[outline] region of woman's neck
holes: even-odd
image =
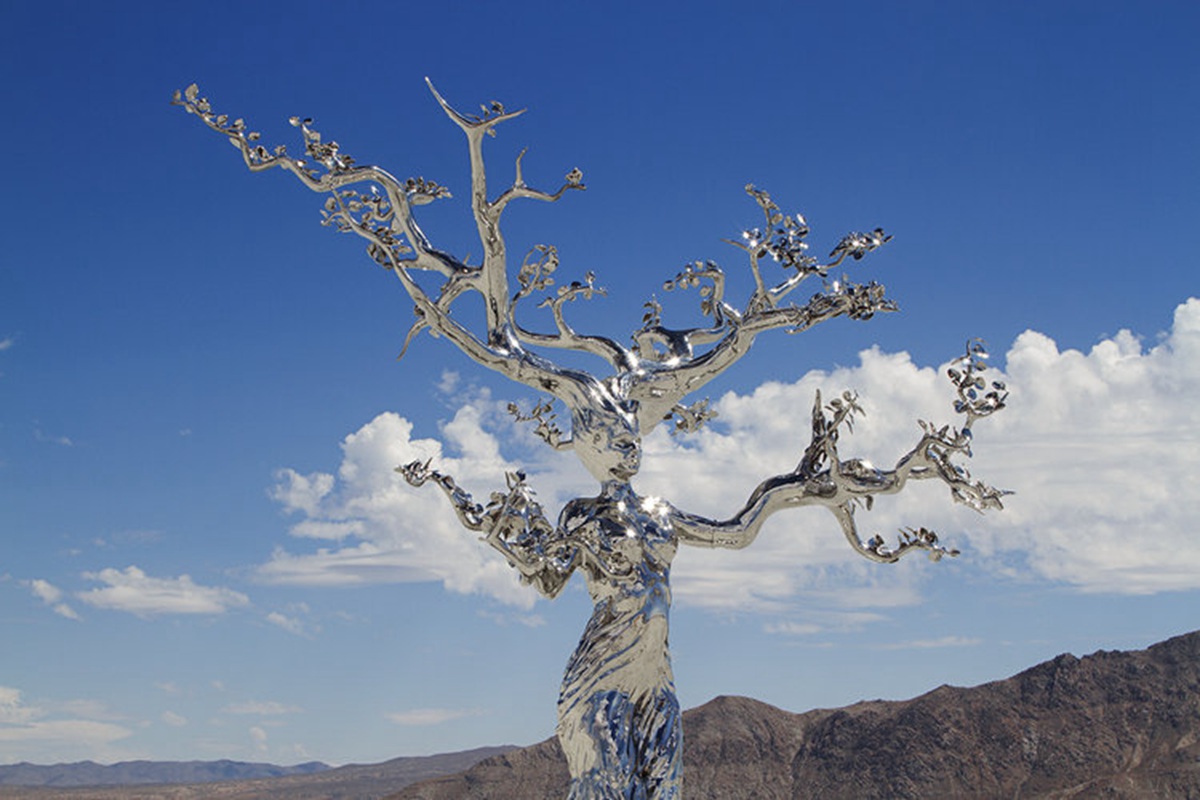
[[[611,499],[621,499],[633,497],[634,493],[628,480],[611,479],[601,482],[600,497]]]

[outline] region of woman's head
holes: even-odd
[[[605,402],[598,408],[586,408],[572,411],[572,434],[573,448],[586,468],[598,481],[628,481],[639,471],[641,456],[641,439],[635,414],[629,409],[618,406],[614,403]]]

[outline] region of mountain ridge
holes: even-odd
[[[721,696],[684,713],[685,792],[688,800],[870,800],[874,798],[1035,798],[1062,800],[1086,798],[1200,800],[1200,630],[1133,651],[1100,651],[1081,657],[1066,653],[1005,678],[968,688],[943,685],[907,701],[864,700],[849,706],[793,713],[747,697]],[[525,748],[499,747],[368,765],[348,765],[304,775],[172,786],[75,789],[49,787],[20,789],[6,785],[0,795],[17,800],[192,800],[215,797],[224,800],[381,800],[562,800],[569,780],[558,742],[551,738]]]
[[[0,797],[10,800],[197,800],[201,798],[221,798],[225,800],[263,800],[267,798],[287,798],[291,800],[376,800],[404,786],[436,776],[461,772],[482,759],[515,749],[511,744],[428,756],[400,757],[373,764],[349,764],[307,773],[252,778],[222,779],[181,783],[164,780],[154,783],[91,785],[18,785],[0,780]],[[167,775],[179,764],[243,764],[247,762],[219,762],[143,762],[168,767],[162,774]],[[289,769],[270,765],[258,765],[278,769]]]
[[[331,769],[330,765],[317,761],[287,766],[256,762],[244,762],[227,759],[213,760],[166,761],[132,760],[105,765],[89,760],[48,765],[39,765],[28,762],[0,766],[0,785],[72,787],[79,786],[129,785],[176,783],[197,783],[228,780],[268,778],[299,774],[311,774]]]
[[[745,697],[719,697],[684,714],[685,793],[689,800],[869,800],[873,798],[1163,798],[1200,799],[1200,632],[1192,632],[1137,651],[1098,651],[1081,658],[1065,653],[1007,678],[967,688],[945,685],[904,701],[867,700],[842,708],[793,713]],[[418,783],[387,797],[391,800],[558,800],[566,794],[568,777],[557,741],[549,740],[481,761],[466,772]]]

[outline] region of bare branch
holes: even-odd
[[[505,242],[499,226],[501,214],[510,201],[519,197],[554,202],[568,189],[583,189],[582,173],[574,168],[567,176],[564,185],[555,193],[549,194],[525,186],[521,169],[524,152],[517,158],[515,183],[493,202],[488,200],[486,171],[482,149],[483,135],[495,135],[495,127],[524,113],[524,109],[507,113],[502,104],[494,101],[483,108],[483,116],[466,116],[455,110],[437,91],[430,80],[426,78],[427,85],[444,112],[466,134],[469,149],[472,181],[471,204],[484,255],[481,271],[483,279],[477,288],[484,295],[489,345],[499,346],[507,336],[502,329],[510,318],[507,282],[507,258]]]
[[[577,396],[587,376],[567,371],[525,350],[511,328],[503,241],[498,228],[499,210],[487,202],[480,137],[499,123],[518,116],[521,112],[506,113],[498,103],[484,109],[483,117],[467,117],[456,112],[430,87],[443,110],[468,134],[472,161],[472,207],[485,247],[484,265],[474,268],[433,247],[412,217],[412,207],[451,195],[445,187],[419,176],[402,182],[378,166],[359,166],[333,141],[325,141],[309,119],[292,118],[291,123],[302,131],[307,160],[292,158],[282,146],[270,151],[258,144],[259,133],[248,131],[243,120],[216,114],[194,84],[174,96],[173,103],[196,115],[210,128],[226,136],[239,149],[249,169],[259,171],[278,168],[294,174],[309,190],[330,194],[323,209],[324,225],[366,238],[370,257],[377,263],[393,272],[415,302],[416,321],[407,335],[401,356],[421,329],[446,338],[475,361],[527,385],[565,399]],[[448,314],[452,301],[469,289],[483,294],[487,311],[487,337],[482,340]],[[412,268],[439,272],[448,278],[436,300],[430,298],[409,273]],[[564,188],[582,188],[581,174],[573,169]],[[511,196],[541,197],[537,191],[519,188]],[[352,188],[352,184],[367,184],[364,190]]]
[[[967,342],[965,355],[956,359],[948,370],[948,374],[956,389],[958,399],[955,404],[955,412],[967,414],[967,421],[963,428],[964,434],[969,437],[975,421],[1005,408],[1008,396],[1004,382],[996,381],[989,383],[979,375],[987,369],[986,361],[988,356],[982,340],[972,339]]]
[[[767,192],[748,184],[745,191],[757,202],[764,216],[764,226],[743,231],[741,241],[725,240],[747,254],[756,287],[741,312],[725,301],[725,275],[714,262],[692,262],[663,286],[666,290],[700,288],[702,315],[712,318],[712,326],[687,329],[672,329],[662,325],[660,309],[656,301],[633,336],[635,355],[649,363],[635,381],[630,394],[643,405],[638,418],[644,434],[685,397],[725,371],[747,353],[757,334],[780,327],[794,334],[836,317],[864,320],[879,312],[896,311],[896,305],[884,296],[884,287],[874,282],[859,285],[845,279],[825,281],[823,290],[811,296],[803,306],[779,306],[780,300],[814,274],[826,280],[828,270],[849,256],[857,260],[890,239],[878,228],[873,234],[850,234],[834,249],[835,261],[823,265],[807,254],[809,226],[802,215],[785,216]],[[760,263],[767,257],[792,274],[776,285],[768,287]],[[697,348],[712,344],[710,348],[697,353]]]
[[[678,403],[672,410],[667,419],[673,419],[674,425],[671,431],[672,435],[677,435],[681,433],[693,433],[699,430],[709,421],[719,416],[716,411],[710,410],[708,399],[703,399],[687,406]]]
[[[462,524],[469,529],[485,533],[482,540],[504,555],[507,561],[520,573],[522,582],[532,586],[551,600],[559,594],[580,562],[581,552],[567,540],[549,520],[526,483],[524,472],[506,473],[507,492],[492,492],[486,508],[474,502],[470,494],[461,489],[452,477],[430,468],[430,462],[415,461],[395,469],[412,487],[419,487],[432,480],[446,494]]]
[[[290,157],[282,144],[270,152],[258,142],[261,135],[247,129],[243,119],[229,120],[228,116],[214,113],[207,99],[200,96],[197,85],[193,84],[184,92],[176,92],[173,103],[196,115],[211,129],[226,136],[240,151],[247,166],[253,171],[279,168],[293,174],[310,190],[330,194],[323,211],[324,223],[344,232],[356,234],[368,240],[368,251],[374,260],[394,272],[419,305],[428,305],[429,299],[407,272],[412,268],[431,270],[450,276],[468,278],[478,271],[465,266],[449,255],[431,247],[411,215],[410,198],[421,204],[449,194],[444,188],[420,178],[402,183],[382,169],[374,166],[355,166],[353,159],[341,151],[337,142],[323,142],[320,134],[311,127],[311,120],[292,118],[291,122],[303,132],[306,153],[315,163]],[[367,193],[343,187],[358,183],[372,183]]]
[[[536,245],[527,255],[518,274],[519,289],[509,305],[509,321],[520,340],[527,344],[549,347],[573,349],[593,354],[607,360],[617,371],[629,371],[636,368],[636,359],[632,353],[607,337],[578,334],[566,320],[562,308],[565,303],[580,299],[590,300],[597,295],[605,296],[605,289],[594,286],[594,274],[588,271],[583,282],[576,281],[558,288],[555,295],[542,301],[538,308],[550,307],[557,331],[554,335],[533,332],[520,325],[515,316],[516,303],[536,291],[547,291],[555,282],[551,276],[558,264],[557,250],[553,246]]]
[[[762,481],[740,513],[723,523],[678,511],[675,520],[681,541],[707,547],[741,548],[750,545],[768,516],[785,508],[819,505],[831,510],[853,550],[874,561],[894,562],[912,550],[925,550],[932,560],[958,553],[939,544],[936,534],[922,527],[902,529],[899,543],[889,547],[878,534],[863,542],[853,516],[859,505],[870,510],[876,496],[900,493],[909,480],[938,479],[948,486],[953,499],[978,511],[1003,508],[1002,497],[1009,493],[972,479],[968,471],[953,462],[954,455],[970,456],[970,432],[920,422],[923,434],[916,447],[903,456],[892,470],[881,470],[862,459],[841,460],[837,450],[840,429],[852,430],[854,416],[863,412],[854,393],[849,392],[823,406],[818,392],[813,411],[812,439],[795,471]],[[954,407],[971,421],[1004,407],[1002,398],[970,398],[976,403],[965,407],[960,399]],[[975,381],[982,370],[986,354],[978,342],[970,342],[965,360]],[[965,384],[964,372],[955,377],[950,378],[961,391]]]
[[[891,239],[891,235],[886,235],[882,228],[877,228],[869,234],[853,232],[846,235],[831,252],[830,257],[835,259],[824,267],[828,269],[838,265],[848,256],[858,261],[867,253],[873,251]]]
[[[556,450],[566,450],[572,448],[572,442],[570,438],[565,438],[564,432],[554,421],[556,414],[552,412],[553,400],[537,403],[528,415],[523,414],[515,403],[509,403],[507,409],[517,422],[536,421],[534,433],[549,445]]]

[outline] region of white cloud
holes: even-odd
[[[432,726],[459,719],[484,715],[484,710],[477,709],[423,708],[387,714],[387,718],[398,725],[416,727]]]
[[[134,565],[122,570],[108,568],[96,573],[84,573],[85,578],[107,584],[107,586],[78,593],[79,599],[95,607],[129,612],[144,617],[166,614],[220,614],[232,608],[246,605],[250,602],[244,594],[222,587],[207,587],[196,584],[187,574],[175,578],[152,578]]]
[[[996,481],[1018,490],[1006,513],[972,539],[984,554],[1015,554],[1026,570],[1091,591],[1141,593],[1200,588],[1200,550],[1193,533],[1200,505],[1200,403],[1200,300],[1192,299],[1176,309],[1173,328],[1164,341],[1146,351],[1128,330],[1100,342],[1086,354],[1073,350],[1059,351],[1051,339],[1030,331],[1019,337],[1008,357],[1013,413],[1003,415],[980,449],[989,451]]]
[[[452,370],[444,370],[436,387],[438,392],[445,396],[453,395],[460,387],[462,382],[460,374]]]
[[[974,473],[988,483],[1015,491],[1004,511],[981,516],[952,503],[944,486],[933,481],[914,484],[858,516],[864,537],[910,525],[928,525],[965,553],[959,561],[933,565],[917,557],[893,566],[870,564],[850,552],[832,516],[819,508],[783,513],[771,519],[752,547],[738,552],[682,549],[673,567],[674,596],[682,603],[714,609],[774,612],[788,617],[773,632],[798,633],[842,624],[863,609],[918,603],[921,585],[942,569],[982,569],[1072,585],[1084,591],[1141,593],[1200,588],[1200,547],[1194,542],[1194,522],[1200,510],[1200,338],[1200,300],[1193,299],[1177,308],[1171,332],[1148,350],[1127,330],[1105,339],[1086,353],[1060,349],[1045,335],[1030,331],[1017,338],[1007,355],[1006,380],[1011,390],[1010,408],[976,425]],[[274,496],[302,517],[293,532],[300,538],[335,540],[336,546],[297,554],[280,549],[260,573],[270,581],[316,585],[435,580],[454,591],[480,593],[528,609],[534,598],[501,559],[459,526],[442,493],[432,486],[411,490],[392,470],[397,465],[428,457],[480,500],[502,485],[504,472],[520,461],[550,514],[572,495],[595,491],[573,460],[545,453],[506,457],[523,444],[486,393],[463,405],[441,431],[446,443],[414,438],[411,423],[396,414],[382,414],[346,439],[338,474],[284,472]],[[856,390],[867,413],[841,441],[842,457],[866,457],[887,469],[919,440],[918,419],[955,424],[951,391],[943,369],[915,365],[906,353],[862,352],[858,366],[809,373],[794,383],[768,382],[745,394],[730,393],[716,401],[719,423],[682,440],[657,431],[645,441],[644,469],[635,482],[640,492],[666,497],[680,508],[721,518],[733,515],[761,479],[793,469],[808,441],[810,408],[817,389],[827,398],[846,389]],[[800,606],[822,610],[796,620]]]
[[[777,623],[769,623],[763,628],[767,633],[794,636],[803,636],[815,634],[823,631],[824,629],[821,625],[814,623],[804,623],[788,621]]]
[[[50,704],[50,711],[55,714],[76,716],[94,720],[109,721],[119,720],[124,718],[110,710],[104,702],[87,699],[74,699]]]
[[[914,649],[936,649],[952,647],[966,647],[979,645],[984,640],[977,638],[948,635],[940,638],[915,640],[877,645],[877,649],[891,650]]]
[[[62,595],[60,590],[45,580],[39,579],[34,579],[28,583],[32,592],[40,599],[47,604],[52,604],[57,602],[61,599]]]
[[[166,724],[173,727],[181,727],[186,726],[188,721],[187,718],[171,711],[167,710],[162,713],[161,720]]]
[[[292,713],[302,712],[302,708],[273,701],[246,701],[248,702],[230,704],[221,709],[223,713],[243,715],[274,716]]]
[[[68,447],[73,447],[75,443],[69,437],[62,435],[53,435],[44,433],[39,426],[34,428],[34,437],[37,442],[48,443]]]
[[[268,753],[268,736],[266,731],[262,727],[254,726],[249,729],[250,738],[253,740],[256,752],[263,754]]]
[[[20,691],[12,687],[0,686],[0,725],[25,723],[41,715],[40,709],[24,706]]]
[[[303,622],[297,618],[287,616],[278,612],[269,612],[266,617],[267,621],[291,633],[302,636],[306,635],[306,633]]]
[[[1010,408],[976,425],[975,460],[968,465],[981,479],[1016,492],[1002,512],[981,516],[949,503],[944,487],[932,482],[894,498],[881,498],[874,512],[858,517],[865,529],[887,532],[905,525],[929,525],[962,549],[971,566],[1068,583],[1086,591],[1145,593],[1200,587],[1200,549],[1192,534],[1200,506],[1200,404],[1200,301],[1193,299],[1177,308],[1172,332],[1157,346],[1145,350],[1128,330],[1097,343],[1088,353],[1058,349],[1050,339],[1033,331],[1020,335],[1008,353],[1005,378],[1011,391]],[[943,370],[920,369],[904,354],[885,354],[875,350],[864,352],[858,367],[808,375],[795,384],[766,384],[747,396],[728,395],[716,405],[728,429],[703,433],[688,454],[662,436],[652,440],[664,458],[649,458],[651,485],[703,511],[728,515],[732,497],[719,482],[729,476],[748,476],[737,494],[743,494],[758,476],[790,468],[805,437],[799,412],[791,420],[775,415],[782,408],[806,410],[817,387],[828,393],[847,387],[857,390],[868,414],[842,442],[844,455],[867,455],[880,465],[891,465],[917,438],[912,419],[953,422]],[[851,558],[830,520],[814,514],[778,514],[752,548],[736,554],[684,552],[676,562],[677,594],[690,603],[720,606],[723,595],[761,605],[820,587],[829,574],[858,603],[867,579],[875,593],[897,593],[890,603],[883,595],[861,605],[892,605],[917,599],[916,589],[935,571],[917,560],[891,568],[843,561]],[[695,477],[687,461],[704,464],[704,473]],[[810,540],[791,536],[805,529]]]
[[[488,620],[502,627],[515,623],[530,628],[543,627],[546,623],[545,618],[538,614],[499,612],[488,609],[478,609],[477,614],[480,618]]]
[[[452,591],[484,593],[527,609],[535,598],[520,586],[510,568],[473,534],[462,529],[443,495],[431,485],[415,491],[394,471],[395,466],[429,457],[466,487],[486,499],[488,491],[503,484],[504,473],[517,467],[501,456],[498,438],[482,426],[485,418],[493,420],[504,412],[484,395],[459,409],[442,430],[448,445],[457,455],[446,454],[441,441],[412,438],[412,423],[396,414],[383,413],[342,442],[343,459],[336,478],[328,473],[301,474],[284,469],[273,495],[287,510],[304,516],[291,531],[298,538],[335,540],[339,546],[298,554],[278,548],[270,561],[259,569],[260,577],[272,583],[307,585],[348,585],[386,582],[439,581]]]
[[[61,590],[43,579],[34,579],[26,583],[33,594],[53,609],[55,613],[72,620],[80,620],[79,615],[67,603],[62,602],[63,594]]]
[[[0,762],[12,762],[25,760],[38,761],[44,753],[51,752],[73,758],[110,759],[119,754],[111,747],[112,743],[131,736],[133,732],[122,726],[107,722],[87,719],[47,717],[62,716],[64,712],[93,711],[102,710],[102,704],[83,701],[73,701],[62,705],[58,712],[52,713],[44,708],[25,704],[20,691],[12,687],[0,686]]]
[[[5,351],[9,349],[15,344],[15,339],[11,336],[0,339],[0,352]]]
[[[0,742],[8,743],[17,742],[51,742],[59,744],[87,745],[91,746],[107,744],[129,736],[133,733],[128,729],[115,724],[88,720],[45,720],[17,726],[0,726]]]
[[[290,511],[301,511],[311,515],[316,512],[321,502],[333,489],[334,479],[332,475],[317,473],[307,476],[301,475],[288,468],[279,473],[280,482],[270,491],[271,497],[279,502]]]

